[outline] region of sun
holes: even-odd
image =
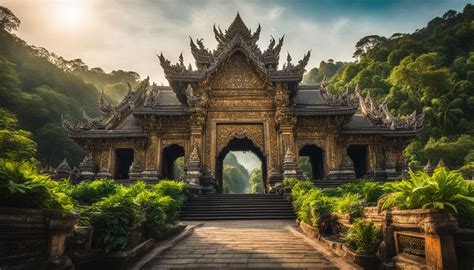
[[[59,23],[60,23],[69,28],[77,27],[78,26],[85,22],[86,18],[86,14],[85,1],[75,0],[69,1],[62,1],[58,3],[58,7]]]

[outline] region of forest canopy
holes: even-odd
[[[409,34],[396,33],[389,37],[373,35],[361,38],[355,45],[354,62],[344,63],[330,61],[321,63],[320,67],[312,69],[305,76],[305,84],[319,83],[325,79],[328,83],[330,91],[341,92],[347,89],[353,92],[357,85],[363,95],[369,94],[380,101],[385,101],[393,114],[407,115],[415,110],[419,113],[426,112],[424,131],[403,151],[411,166],[422,166],[429,161],[435,165],[442,158],[446,165],[452,169],[474,167],[474,13],[474,6],[468,3],[461,13],[450,9],[441,17],[437,17],[428,22],[427,26]]]

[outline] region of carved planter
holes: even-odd
[[[359,254],[354,251],[345,245],[342,247],[345,252],[344,258],[348,260],[353,262],[362,267],[366,270],[376,270],[379,268],[379,264],[380,262],[378,257],[374,255],[367,255]]]
[[[429,269],[457,269],[456,252],[455,254],[453,235],[457,229],[457,221],[453,213],[445,210],[433,209],[415,209],[413,210],[390,210],[386,211],[387,224],[393,231],[393,240],[397,256],[398,257],[405,254],[413,255],[417,255],[425,258],[426,267]]]
[[[12,266],[23,269],[69,269],[73,267],[70,258],[64,255],[65,247],[65,242],[67,234],[71,232],[79,217],[76,213],[63,212],[50,210],[24,209],[15,208],[0,208],[0,269],[4,266]]]

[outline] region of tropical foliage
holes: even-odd
[[[97,99],[103,89],[111,101],[115,101],[124,95],[128,90],[127,81],[133,86],[139,79],[138,74],[121,70],[105,73],[99,68],[88,68],[81,59],[67,60],[43,48],[30,45],[10,32],[20,27],[20,21],[11,11],[4,7],[0,7],[0,121],[3,125],[5,119],[12,119],[12,113],[19,121],[7,121],[8,125],[0,127],[0,134],[1,146],[0,157],[19,160],[28,160],[32,155],[44,165],[56,166],[66,157],[72,165],[77,165],[83,159],[83,153],[79,146],[67,137],[60,125],[62,115],[74,121],[80,121],[84,110],[88,115],[95,117],[100,115]]]
[[[441,209],[445,209],[457,212],[468,213],[471,217],[474,216],[474,188],[473,184],[464,180],[461,174],[456,171],[449,171],[442,167],[435,170],[432,176],[422,171],[414,172],[410,171],[410,178],[402,181],[387,184],[388,189],[392,192],[383,197],[380,202],[382,209],[387,209],[392,207],[396,207],[400,209],[414,209],[418,208]]]
[[[39,174],[37,168],[33,165],[28,163],[0,160],[0,206],[27,208],[45,209],[64,210],[69,211],[73,209],[73,204],[69,196],[64,192],[62,192],[58,183],[52,180],[47,176]]]
[[[0,206],[7,207],[45,209],[80,212],[80,225],[92,225],[94,229],[94,243],[96,247],[104,248],[107,252],[124,249],[130,242],[131,233],[143,233],[141,237],[160,237],[167,233],[177,219],[180,207],[187,198],[187,187],[185,183],[167,180],[151,186],[139,181],[127,187],[117,183],[113,180],[107,179],[101,179],[89,182],[82,182],[75,186],[68,180],[55,181],[46,176],[39,173],[36,164],[29,163],[0,160]]]
[[[382,236],[381,230],[372,223],[359,220],[358,219],[348,231],[344,239],[347,245],[360,254],[367,255],[373,255],[377,252]]]
[[[450,9],[443,16],[432,19],[426,26],[410,34],[395,33],[390,37],[372,35],[362,38],[356,43],[354,52],[355,62],[347,63],[321,62],[320,67],[312,69],[305,77],[305,83],[311,84],[321,82],[325,76],[329,83],[329,89],[338,92],[348,89],[352,91],[358,86],[363,95],[369,93],[378,100],[387,102],[393,114],[409,114],[414,110],[426,113],[425,126],[421,134],[405,150],[405,154],[411,166],[422,166],[430,160],[435,165],[442,157],[448,168],[455,169],[473,163],[474,105],[474,29],[472,22],[474,15],[474,6],[468,3],[461,13]],[[466,170],[471,176],[472,171]]]

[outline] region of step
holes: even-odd
[[[184,217],[186,216],[179,218],[182,220],[246,220],[253,219],[257,220],[262,219],[294,219],[297,217],[293,216],[248,216],[244,215],[242,216],[236,216],[216,217],[203,216],[201,217]]]

